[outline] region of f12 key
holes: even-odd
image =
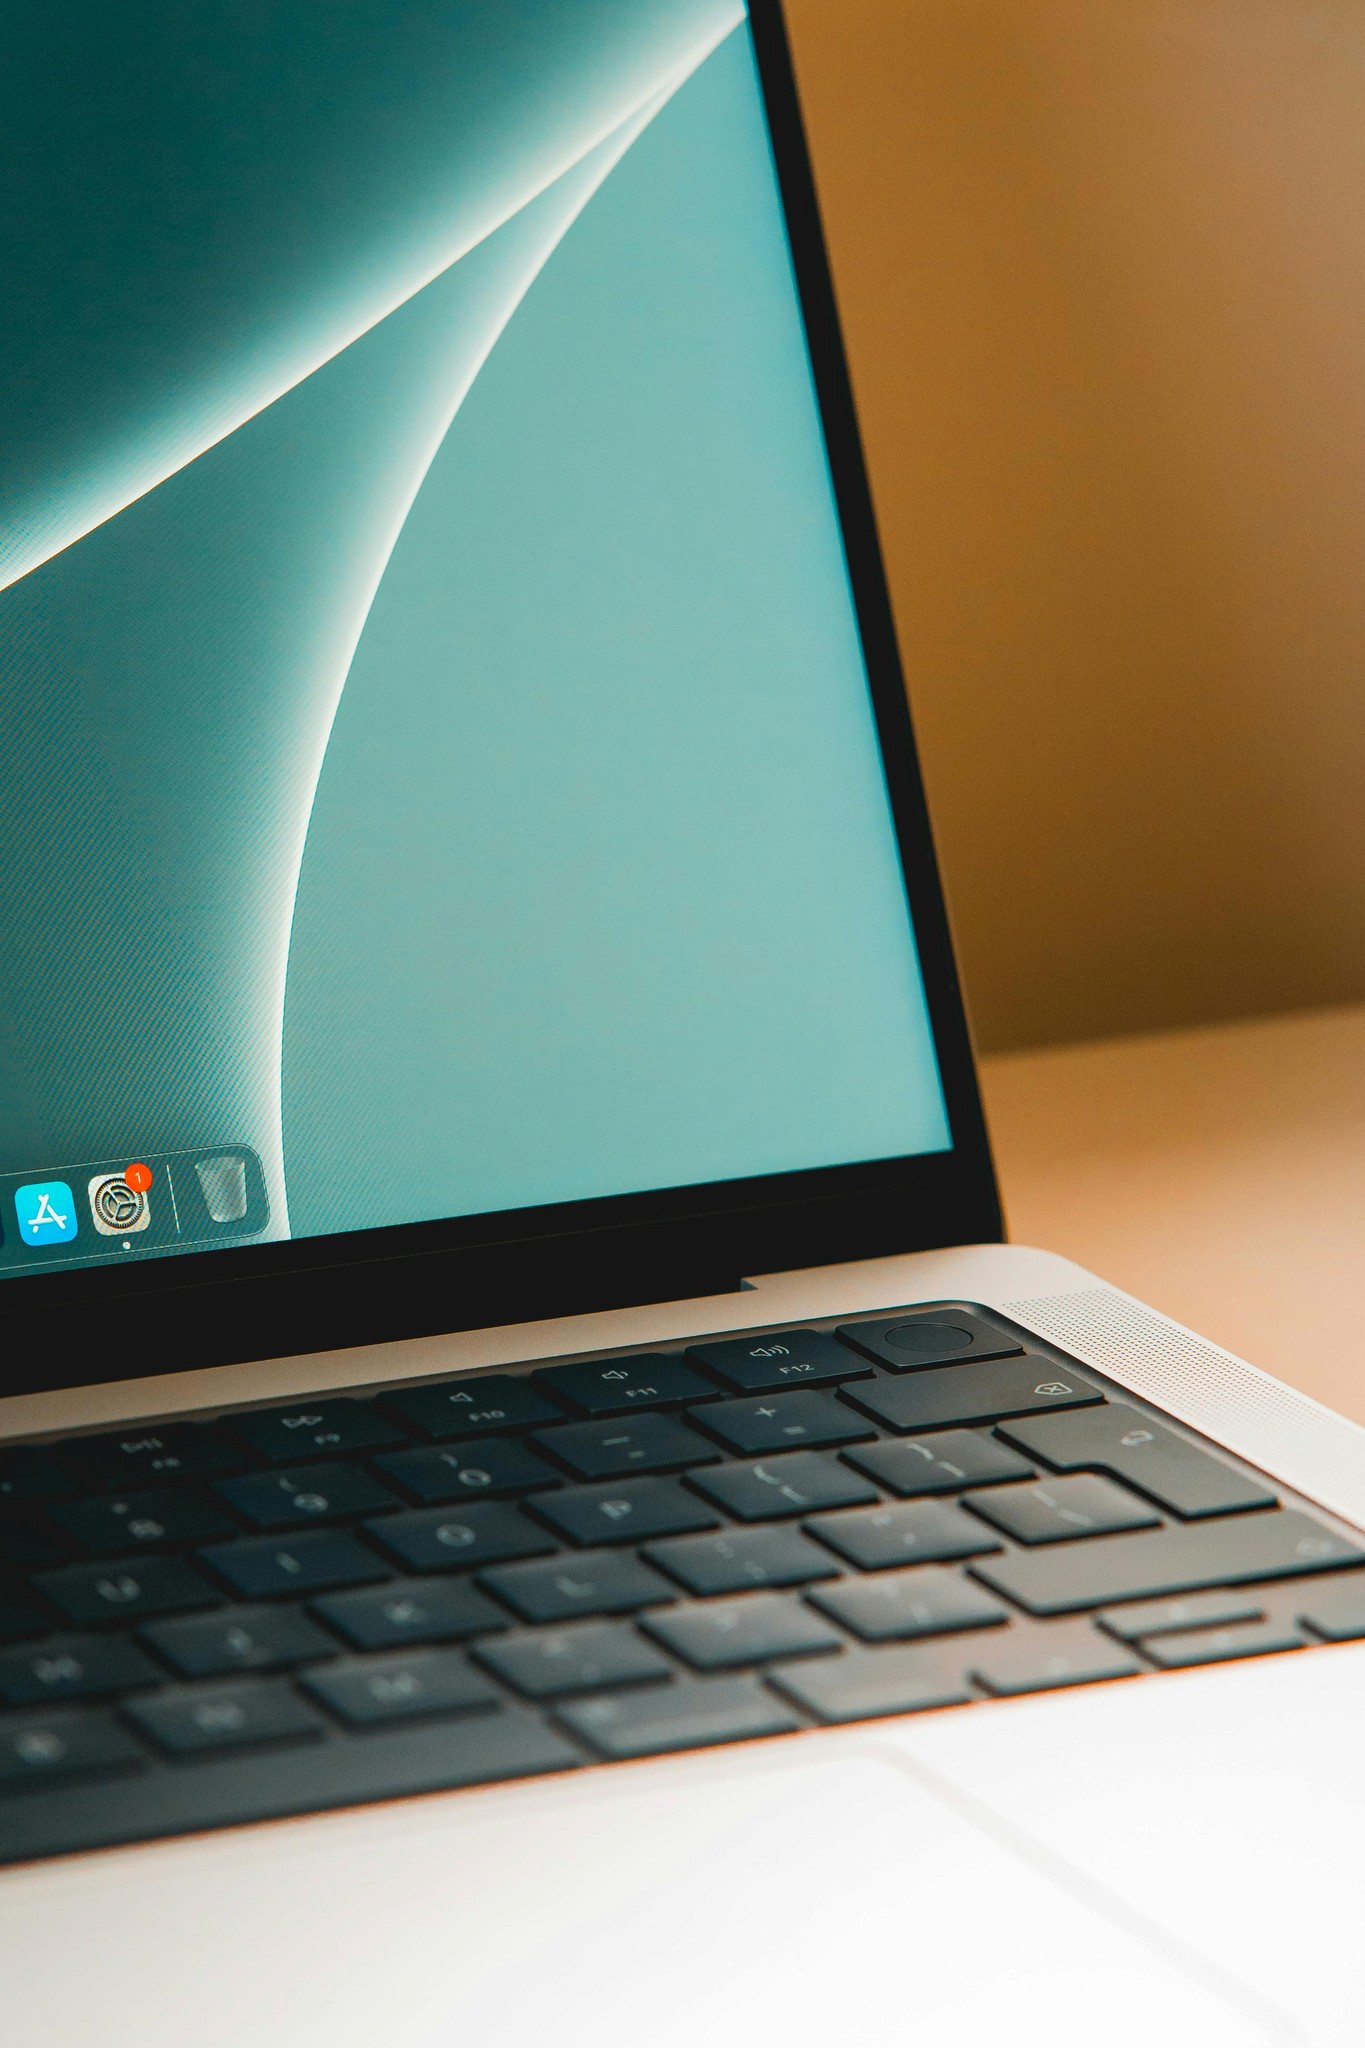
[[[803,1386],[827,1386],[871,1376],[871,1366],[832,1337],[808,1330],[792,1330],[690,1347],[688,1354],[736,1392],[756,1394]]]

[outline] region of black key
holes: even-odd
[[[1346,1578],[1313,1590],[1310,1603],[1300,1608],[1298,1620],[1317,1635],[1331,1641],[1353,1640],[1365,1636],[1365,1579]]]
[[[329,1596],[314,1603],[319,1616],[358,1650],[379,1650],[431,1642],[459,1641],[484,1632],[507,1628],[508,1616],[472,1584],[461,1579],[399,1580],[382,1586]]]
[[[502,1705],[496,1687],[457,1648],[413,1651],[386,1656],[337,1662],[309,1674],[303,1682],[309,1691],[343,1721],[362,1726],[439,1714],[494,1711]]]
[[[415,1434],[441,1444],[451,1444],[469,1436],[495,1436],[504,1430],[535,1430],[542,1423],[566,1419],[561,1402],[547,1400],[527,1376],[490,1372],[481,1378],[444,1379],[429,1386],[400,1386],[394,1394],[381,1396],[381,1407],[397,1417]]]
[[[406,1441],[406,1432],[385,1417],[372,1402],[344,1397],[233,1415],[225,1420],[257,1456],[272,1464],[289,1464],[314,1458],[376,1451]]]
[[[491,1375],[401,1389],[383,1396],[383,1406],[420,1435],[442,1442],[514,1429],[529,1428],[563,1419],[563,1410],[536,1391],[529,1378]]]
[[[650,1682],[670,1677],[674,1667],[630,1626],[621,1623],[585,1621],[562,1628],[518,1631],[481,1645],[476,1655],[510,1684],[533,1699],[550,1698],[584,1691]]]
[[[954,1657],[947,1656],[941,1648],[852,1649],[841,1656],[782,1666],[772,1673],[768,1682],[819,1720],[833,1724],[965,1703],[973,1695]]]
[[[755,1394],[798,1386],[824,1386],[870,1375],[871,1367],[830,1336],[811,1331],[799,1330],[689,1347],[688,1354],[736,1391]]]
[[[0,1501],[48,1501],[79,1492],[82,1484],[73,1471],[46,1446],[20,1445],[0,1450]]]
[[[100,1564],[74,1565],[40,1575],[34,1580],[35,1587],[73,1623],[88,1624],[117,1620],[139,1620],[216,1604],[221,1596],[192,1564],[183,1558],[152,1555]]]
[[[1191,1519],[1274,1506],[1277,1497],[1260,1481],[1241,1472],[1130,1406],[1117,1402],[1090,1413],[1013,1423],[1002,1433],[1026,1451],[1063,1470],[1092,1467],[1112,1473],[1184,1519]]]
[[[1035,1476],[1034,1467],[1015,1451],[991,1437],[974,1431],[947,1430],[925,1438],[883,1442],[847,1452],[847,1461],[901,1497],[957,1492],[965,1488],[998,1484]]]
[[[718,1519],[713,1510],[672,1479],[642,1478],[591,1487],[569,1488],[536,1501],[536,1512],[570,1540],[580,1545],[633,1542],[715,1528]]]
[[[142,1638],[185,1679],[227,1676],[238,1672],[280,1669],[336,1654],[336,1644],[298,1609],[282,1606],[245,1606],[220,1609],[212,1613],[149,1624],[141,1632]]]
[[[1304,1637],[1290,1625],[1270,1622],[1188,1631],[1143,1641],[1143,1653],[1161,1668],[1181,1668],[1297,1649],[1304,1647]]]
[[[71,1440],[67,1447],[68,1455],[90,1469],[106,1486],[131,1490],[176,1479],[207,1477],[242,1468],[245,1460],[241,1451],[218,1426],[201,1424],[174,1424]]]
[[[935,1566],[893,1572],[874,1578],[846,1578],[809,1595],[811,1602],[861,1638],[871,1641],[905,1639],[949,1633],[999,1624],[1009,1619],[1006,1609],[963,1575]]]
[[[829,1453],[807,1451],[790,1453],[754,1464],[728,1465],[695,1475],[689,1483],[737,1519],[748,1522],[784,1518],[827,1508],[858,1505],[878,1500],[876,1489]]]
[[[72,1539],[47,1517],[46,1509],[37,1504],[0,1504],[0,1569],[6,1576],[23,1574],[58,1563],[70,1555],[75,1546]]]
[[[579,1477],[586,1480],[608,1479],[633,1473],[662,1473],[719,1461],[720,1452],[681,1419],[654,1411],[617,1420],[581,1422],[537,1434],[535,1444],[564,1463]]]
[[[650,1546],[644,1555],[697,1596],[731,1593],[759,1587],[786,1587],[838,1576],[838,1568],[827,1552],[789,1525],[766,1524],[708,1535],[680,1538]]]
[[[535,1381],[581,1413],[593,1417],[621,1414],[640,1409],[673,1407],[717,1397],[717,1388],[679,1358],[654,1353],[590,1363],[552,1367],[535,1373]]]
[[[749,1456],[803,1447],[814,1448],[851,1443],[874,1436],[871,1426],[829,1393],[802,1390],[768,1397],[719,1403],[698,1417],[703,1426],[734,1452]]]
[[[390,1576],[378,1557],[349,1532],[316,1530],[285,1538],[252,1538],[213,1547],[201,1553],[203,1560],[239,1594],[248,1600],[275,1596],[298,1597],[343,1586],[368,1583]]]
[[[1094,1619],[1109,1633],[1126,1642],[1139,1642],[1150,1636],[1162,1635],[1194,1628],[1213,1628],[1246,1621],[1264,1620],[1264,1608],[1259,1596],[1217,1592],[1136,1603],[1101,1611]],[[1336,1586],[1326,1589],[1330,1597]]]
[[[50,1514],[84,1550],[97,1556],[110,1556],[140,1548],[157,1549],[204,1542],[234,1534],[228,1519],[209,1504],[182,1490],[162,1489],[140,1493],[103,1495],[52,1507]]]
[[[686,1680],[568,1703],[558,1709],[558,1720],[605,1756],[615,1759],[645,1756],[788,1732],[800,1725],[795,1715],[751,1676]]]
[[[842,1325],[836,1334],[842,1342],[897,1371],[915,1371],[961,1361],[996,1358],[1020,1353],[1024,1348],[1017,1340],[966,1311],[940,1310],[907,1314],[883,1320]]]
[[[315,1739],[322,1734],[322,1723],[284,1680],[255,1680],[234,1685],[172,1689],[130,1702],[125,1711],[158,1746],[175,1756],[268,1743],[296,1742]]]
[[[1012,1695],[1134,1675],[1143,1668],[1131,1651],[1101,1635],[1087,1623],[1079,1622],[1042,1629],[1013,1629],[985,1648],[972,1650],[970,1673],[986,1691],[998,1695]]]
[[[0,1792],[26,1785],[38,1785],[74,1776],[99,1774],[136,1768],[146,1762],[145,1753],[110,1715],[98,1712],[56,1714],[40,1719],[7,1720],[0,1724]]]
[[[1126,1600],[1176,1594],[1204,1587],[1286,1577],[1365,1563],[1365,1553],[1303,1513],[1281,1510],[1250,1517],[1101,1538],[1094,1541],[1007,1555],[973,1567],[979,1578],[1035,1614],[1063,1614]]]
[[[775,1593],[746,1593],[734,1598],[676,1607],[645,1618],[643,1627],[685,1661],[704,1671],[733,1668],[791,1656],[833,1652],[842,1646],[841,1636],[793,1594]]]
[[[219,1482],[215,1491],[250,1526],[265,1531],[298,1528],[313,1523],[369,1515],[399,1504],[396,1495],[358,1466],[324,1462],[292,1470],[252,1473]]]
[[[899,1432],[908,1433],[973,1423],[1044,1410],[1104,1403],[1105,1395],[1070,1367],[1063,1372],[1039,1356],[919,1372],[897,1381],[879,1379],[851,1387],[840,1396]]]
[[[422,1503],[462,1502],[520,1495],[563,1483],[562,1475],[527,1446],[509,1439],[486,1438],[461,1444],[458,1448],[421,1448],[396,1453],[376,1459],[377,1469]]]
[[[912,1501],[814,1517],[804,1525],[808,1532],[863,1570],[875,1571],[914,1563],[926,1563],[982,1555],[1001,1548],[1000,1542],[956,1506],[930,1501]]]
[[[676,1589],[644,1563],[627,1553],[599,1551],[493,1568],[481,1574],[481,1583],[529,1622],[558,1622],[583,1617],[630,1612],[676,1599]]]
[[[509,1705],[500,1713],[399,1722],[365,1731],[362,1739],[338,1739],[225,1753],[192,1761],[191,1767],[152,1770],[137,1780],[135,1792],[123,1778],[94,1776],[7,1799],[0,1834],[0,1863],[169,1836],[183,1836],[225,1825],[309,1813],[470,1785],[493,1783],[582,1766],[585,1753],[537,1709]],[[175,2038],[194,2037],[190,2027]],[[379,2039],[391,2038],[381,2023]]]
[[[372,1524],[368,1532],[379,1545],[409,1569],[417,1571],[446,1571],[544,1555],[558,1547],[547,1532],[529,1522],[516,1508],[496,1503],[487,1503],[453,1511],[436,1509],[391,1516]]]
[[[0,1652],[0,1701],[11,1707],[24,1707],[46,1702],[93,1698],[159,1682],[162,1674],[129,1638],[120,1636],[50,1636],[40,1644]]]
[[[1033,1545],[1075,1540],[1160,1525],[1160,1518],[1147,1504],[1105,1478],[1082,1474],[1073,1477],[1043,1480],[968,1497],[964,1505],[1023,1544]]]
[[[29,1602],[6,1590],[0,1588],[0,1644],[22,1641],[46,1633],[51,1624]]]

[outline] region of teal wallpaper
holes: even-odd
[[[709,0],[500,0],[496,6],[69,8],[26,30],[36,76],[64,24],[87,19],[133,94],[76,136],[79,93],[4,140],[33,174],[32,210],[0,220],[0,254],[30,286],[1,306],[0,756],[10,848],[0,879],[8,999],[0,1015],[0,1174],[52,1174],[75,1162],[247,1147],[260,1165],[265,1235],[305,1234],[942,1147],[946,1132],[748,45],[736,8]],[[76,226],[78,179],[104,175],[93,222]],[[120,1254],[84,1238],[59,1255]],[[8,1214],[4,1266],[23,1266]],[[62,123],[78,145],[58,167]]]

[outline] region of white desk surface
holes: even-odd
[[[983,1086],[1011,1239],[1063,1253],[1226,1347],[1365,1424],[1365,1006],[995,1057],[983,1060]]]

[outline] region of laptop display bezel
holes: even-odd
[[[750,0],[750,19],[841,524],[953,1143],[948,1151],[224,1250],[26,1276],[3,1291],[10,1338],[0,1395],[730,1291],[747,1275],[1001,1238],[1002,1220],[931,835],[889,599],[780,0]]]

